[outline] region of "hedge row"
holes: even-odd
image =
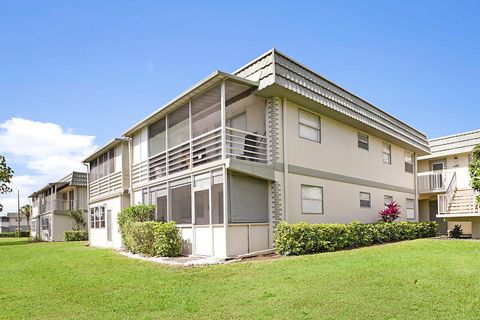
[[[65,241],[84,241],[88,240],[88,231],[82,230],[79,231],[75,230],[69,230],[64,232],[64,237]]]
[[[19,232],[15,231],[12,231],[14,232],[4,232],[0,233],[0,238],[13,238],[18,236],[17,233]],[[30,231],[20,231],[20,237],[30,237]]]
[[[274,235],[275,249],[278,254],[287,255],[299,255],[334,251],[348,248],[352,248],[366,246],[374,244],[405,240],[410,240],[420,238],[432,237],[436,235],[438,224],[435,222],[420,222],[416,223],[404,222],[363,224],[359,223],[343,224],[310,224],[304,223],[290,224],[283,222],[276,227]]]
[[[154,217],[155,206],[140,204],[125,208],[118,216],[118,220],[124,248],[133,253],[139,253],[150,256],[177,256],[181,254],[182,239],[174,221],[165,223],[152,221]]]

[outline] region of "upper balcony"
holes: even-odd
[[[76,209],[85,210],[85,204],[77,200],[68,200],[52,199],[48,198],[39,205],[39,213],[42,214],[46,213],[55,212],[61,213]]]
[[[444,193],[446,192],[453,177],[455,174],[456,182],[459,188],[469,188],[469,179],[468,168],[464,167],[456,168],[423,172],[418,173],[418,189],[420,194],[437,193]]]
[[[266,164],[268,144],[266,134],[266,104],[265,99],[252,95],[252,87],[231,81],[224,81],[195,96],[179,107],[159,118],[150,121],[149,125],[138,131],[133,137],[133,150],[132,183],[134,187],[184,171],[193,169],[212,162],[228,159],[237,159],[253,164]]]

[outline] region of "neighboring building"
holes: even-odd
[[[64,241],[64,231],[71,230],[75,226],[75,222],[68,214],[69,211],[79,209],[86,213],[88,207],[87,196],[87,174],[80,172],[73,172],[68,175],[57,182],[50,183],[29,196],[32,200],[31,236],[35,238],[39,238],[45,241]]]
[[[425,135],[367,102],[329,81],[273,48],[232,74],[217,71],[126,131],[123,137],[128,140],[130,162],[126,170],[125,144],[122,140],[122,173],[129,172],[130,179],[122,178],[122,186],[104,188],[93,198],[90,191],[90,209],[103,202],[102,213],[111,210],[113,218],[127,197],[125,189],[130,191],[130,204],[151,203],[156,205],[156,221],[176,221],[183,239],[185,254],[225,257],[231,257],[273,248],[273,228],[282,220],[290,222],[375,222],[386,201],[396,200],[403,208],[402,220],[418,221],[416,167],[417,157],[430,154],[429,146]],[[97,155],[112,149],[113,145],[109,144],[87,159],[92,175]],[[105,235],[117,229],[114,218],[103,230]],[[90,215],[90,225],[96,225],[96,215]],[[92,245],[96,243],[95,230],[91,228]],[[116,204],[110,207],[108,199],[116,199]]]
[[[433,220],[438,222],[440,226],[440,233],[445,233],[456,224],[461,224],[465,234],[469,234],[476,238],[480,238],[480,213],[476,205],[475,194],[470,185],[470,177],[468,171],[468,165],[470,161],[470,155],[474,147],[480,143],[480,130],[433,139],[429,140],[432,154],[418,158],[418,181],[420,197],[419,207],[420,211],[420,220]]]
[[[83,162],[89,165],[88,191],[89,197],[89,224],[88,224],[90,244],[94,246],[120,248],[121,246],[121,236],[119,232],[117,221],[117,216],[120,211],[130,205],[129,185],[130,175],[128,144],[127,140],[116,138],[85,159]]]
[[[9,212],[11,213],[0,214],[0,233],[3,232],[14,232],[18,230],[18,214],[15,212]],[[24,214],[20,215],[20,227],[21,231],[28,231],[28,222]]]

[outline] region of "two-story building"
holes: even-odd
[[[80,172],[73,172],[58,181],[50,183],[35,192],[29,196],[32,202],[31,235],[34,238],[38,238],[44,241],[64,241],[64,231],[71,230],[75,225],[75,221],[67,214],[71,210],[82,210],[85,214],[86,221],[86,212],[88,207],[87,194],[87,174]]]
[[[440,227],[439,232],[444,234],[456,224],[462,225],[464,233],[475,238],[480,238],[480,212],[476,203],[476,195],[470,185],[470,176],[468,170],[468,166],[470,162],[470,155],[474,147],[480,143],[480,130],[477,130],[429,140],[431,151],[430,155],[419,157],[418,166],[418,174],[420,221],[437,221]]]
[[[88,165],[88,198],[89,217],[88,221],[89,239],[92,246],[121,248],[121,235],[118,228],[117,220],[117,216],[119,212],[130,205],[130,196],[129,192],[130,184],[130,173],[128,141],[125,139],[115,138],[82,161]]]
[[[130,204],[149,203],[156,205],[156,221],[175,221],[182,235],[185,254],[225,257],[231,257],[273,248],[273,229],[282,219],[291,222],[375,222],[386,202],[397,201],[403,208],[402,220],[418,221],[417,158],[430,154],[429,146],[425,135],[362,99],[326,79],[275,49],[272,49],[231,74],[217,71],[128,129],[123,136],[128,146],[128,185],[122,185],[115,194],[118,200],[130,190]],[[93,172],[95,154],[85,160]],[[113,148],[107,144],[100,153]],[[96,202],[90,198],[90,211]]]
[[[19,220],[18,213],[14,212],[10,212],[6,213],[0,213],[0,233],[5,232],[14,232],[18,230],[18,222]],[[20,217],[20,230],[23,231],[29,231],[27,217],[26,219],[25,215],[21,214]]]

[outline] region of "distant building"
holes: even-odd
[[[15,212],[10,212],[8,213],[3,213],[5,214],[0,213],[0,233],[5,232],[12,232],[17,231],[18,227],[18,214]],[[21,231],[28,231],[28,223],[26,218],[23,214],[20,217],[20,227]]]
[[[73,172],[68,175],[57,182],[53,182],[40,189],[28,197],[32,199],[32,208],[31,229],[32,237],[40,238],[45,241],[64,241],[64,231],[71,230],[75,226],[75,222],[68,214],[69,211],[79,209],[85,213],[85,220],[88,206],[87,195],[87,174],[80,172]]]

